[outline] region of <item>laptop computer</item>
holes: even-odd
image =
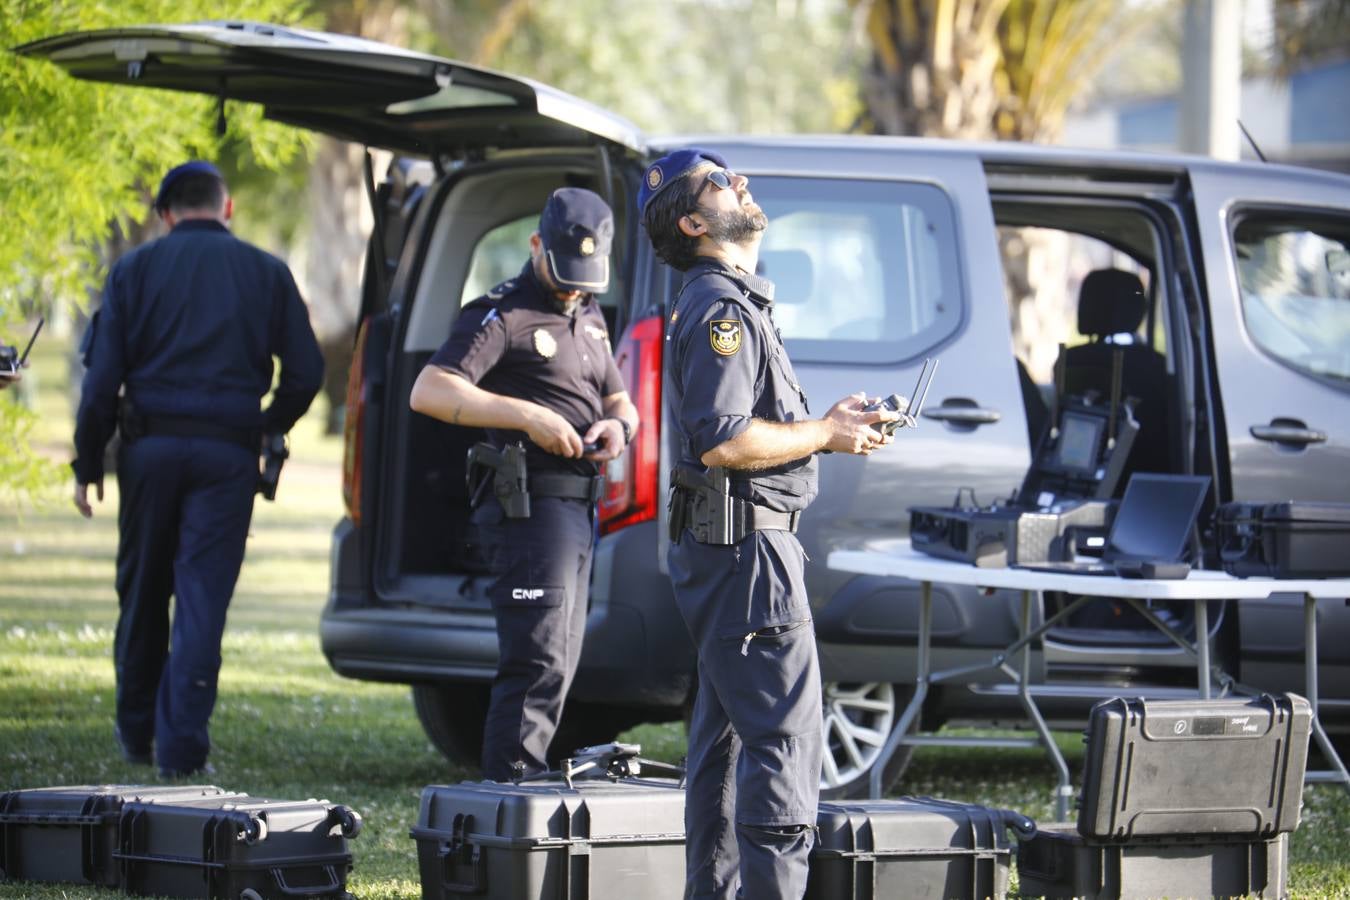
[[[1029,570],[1074,574],[1140,576],[1151,572],[1168,573],[1158,577],[1182,577],[1189,568],[1182,561],[1189,538],[1210,483],[1209,476],[1148,474],[1136,473],[1130,479],[1109,533],[1100,561],[1041,562],[1020,564],[1015,567]]]

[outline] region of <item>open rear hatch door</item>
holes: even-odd
[[[269,118],[372,146],[428,157],[487,153],[495,150],[609,143],[641,153],[645,144],[635,125],[594,105],[538,83],[356,37],[258,23],[218,21],[176,25],[154,25],[76,32],[44,39],[14,48],[21,55],[49,60],[83,80],[184,91],[264,105]]]

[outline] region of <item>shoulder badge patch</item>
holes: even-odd
[[[546,359],[551,359],[557,353],[557,345],[555,340],[551,334],[543,328],[534,330],[533,339],[534,347],[539,354]]]
[[[488,290],[486,296],[491,299],[496,300],[500,299],[509,293],[515,290],[516,284],[516,279],[512,278],[499,284]]]
[[[734,356],[741,348],[742,326],[738,320],[712,320],[710,324],[710,343],[714,352],[723,356]]]

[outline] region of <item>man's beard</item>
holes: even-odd
[[[699,210],[706,223],[708,236],[717,243],[743,245],[751,242],[757,235],[765,230],[768,223],[767,216],[756,204],[747,209],[743,206],[730,211]]]

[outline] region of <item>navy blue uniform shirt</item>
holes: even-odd
[[[567,313],[561,312],[553,298],[540,283],[528,262],[520,274],[463,306],[447,340],[428,362],[463,378],[489,392],[535,402],[560,415],[581,434],[603,416],[603,398],[627,390],[615,365],[605,320],[591,294]],[[589,460],[570,460],[541,450],[524,432],[488,429],[488,440],[497,446],[521,440],[526,448],[529,467],[596,475],[597,465]]]
[[[116,426],[118,389],[125,383],[127,396],[145,415],[202,418],[220,424],[275,433],[286,432],[304,413],[322,384],[323,361],[305,308],[288,267],[281,260],[233,236],[219,221],[202,219],[180,221],[170,233],[121,257],[109,273],[101,305],[84,339],[86,372],[76,421],[74,470],[78,481],[89,484],[103,477],[103,451]],[[264,412],[260,403],[272,385],[274,355],[281,359],[280,379],[271,403]]]
[[[772,315],[772,282],[737,272],[720,261],[704,257],[688,270],[669,322],[666,339],[669,374],[668,403],[680,440],[681,464],[702,471],[702,455],[746,430],[754,418],[774,422],[803,421],[809,415],[806,397],[796,377]],[[733,490],[736,495],[784,512],[804,508],[817,493],[817,464],[813,454],[778,466],[752,473],[732,471]]]

